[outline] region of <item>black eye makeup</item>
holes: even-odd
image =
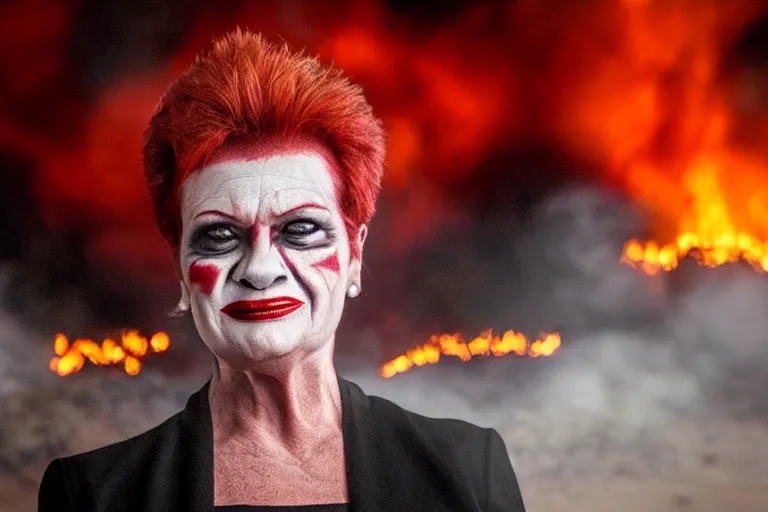
[[[336,241],[336,229],[331,218],[327,218],[322,213],[315,214],[308,212],[293,212],[287,216],[275,218],[270,230],[273,243],[297,250],[327,247]],[[206,257],[213,257],[227,255],[234,251],[246,248],[253,244],[252,235],[253,227],[246,227],[226,221],[221,220],[204,223],[194,228],[189,239],[188,246],[190,251],[194,254]]]
[[[240,243],[243,237],[242,229],[230,224],[223,223],[201,225],[195,230],[190,239],[190,248],[196,253],[207,256],[213,256],[225,254],[236,248]]]
[[[309,218],[296,218],[282,224],[278,234],[281,240],[288,245],[298,248],[305,248],[325,246],[333,242],[334,238],[334,230],[328,223]]]

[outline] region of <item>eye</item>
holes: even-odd
[[[314,245],[318,243],[325,242],[328,238],[328,230],[318,223],[314,221],[306,219],[299,219],[288,223],[284,225],[281,231],[282,238],[290,244],[302,247]]]
[[[220,242],[224,242],[232,239],[236,236],[234,232],[229,228],[225,226],[218,226],[210,229],[206,232],[206,236],[211,240]]]
[[[238,230],[230,226],[219,224],[218,225],[206,226],[201,227],[195,234],[192,239],[192,248],[197,252],[204,255],[218,255],[226,253],[238,246],[241,236]]]
[[[284,227],[284,233],[291,235],[296,235],[298,236],[311,234],[315,232],[321,228],[315,223],[311,221],[303,220],[299,221],[295,221],[288,224]]]

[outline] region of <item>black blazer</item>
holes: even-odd
[[[457,420],[427,418],[407,411],[387,400],[365,394],[357,385],[339,378],[342,407],[342,428],[350,508],[350,512],[453,511],[524,512],[523,501],[503,440],[495,430],[482,428]],[[213,507],[213,435],[207,385],[191,396],[184,410],[153,429],[131,439],[86,453],[54,460],[45,471],[39,491],[39,512],[140,512],[211,512]]]

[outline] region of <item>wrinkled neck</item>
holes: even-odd
[[[334,345],[332,341],[309,355],[294,353],[260,364],[258,368],[246,370],[234,369],[218,359],[209,392],[215,443],[224,443],[239,439],[278,443],[289,450],[299,450],[341,430],[341,402],[337,378],[332,357]]]

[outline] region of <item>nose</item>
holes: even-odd
[[[287,279],[287,269],[277,248],[266,236],[263,241],[259,240],[255,245],[247,249],[233,270],[232,279],[249,288],[259,290],[265,290],[277,283]]]

